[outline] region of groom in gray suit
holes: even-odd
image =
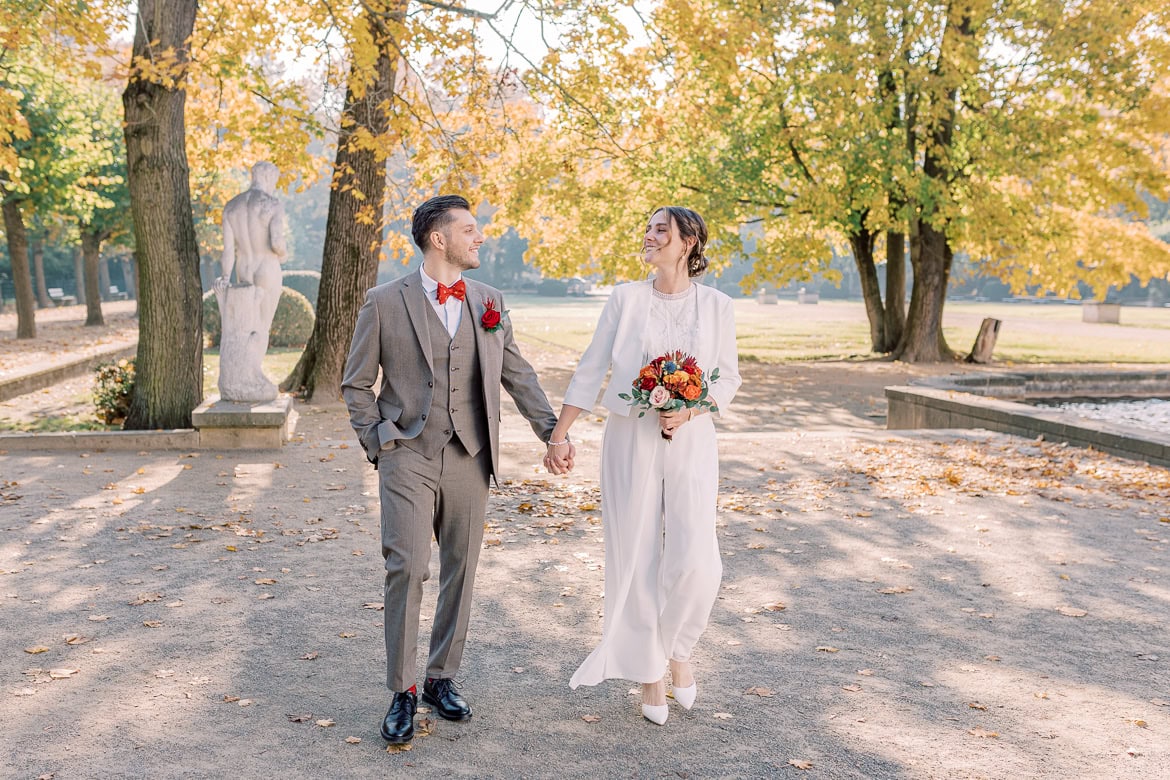
[[[557,419],[531,365],[519,354],[499,291],[461,275],[480,264],[478,253],[484,238],[466,200],[460,196],[440,196],[424,202],[413,214],[411,234],[425,256],[421,270],[369,290],[359,314],[341,388],[353,426],[368,457],[379,473],[382,547],[385,564],[384,615],[388,686],[394,695],[380,732],[389,743],[406,743],[413,737],[417,695],[415,682],[417,637],[423,582],[428,579],[432,532],[439,543],[440,579],[422,698],[447,720],[465,720],[472,712],[453,682],[463,654],[490,481],[499,471],[500,385],[506,389],[539,438],[547,443]]]

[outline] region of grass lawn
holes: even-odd
[[[270,380],[279,385],[292,371],[300,357],[302,350],[298,348],[271,348],[266,354],[262,362],[262,367],[264,372]],[[203,357],[203,393],[205,398],[209,396],[218,394],[219,358],[219,350],[215,349],[205,349]]]
[[[1056,304],[948,302],[944,310],[944,334],[952,349],[965,353],[973,344],[983,317],[1000,319],[1002,323],[994,355],[996,360],[1011,363],[1170,363],[1170,308],[1123,307],[1120,324],[1083,323],[1081,306]],[[815,306],[783,301],[775,305],[761,305],[750,299],[736,299],[737,333],[741,359],[771,362],[871,357],[868,324],[863,303],[857,301],[823,300]],[[553,344],[579,353],[587,346],[604,303],[604,297],[554,298],[513,294],[508,296],[509,313],[518,337]]]

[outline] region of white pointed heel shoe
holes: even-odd
[[[661,680],[655,683],[643,685],[642,694],[642,713],[646,719],[658,725],[664,725],[668,719],[669,711],[665,696],[665,681]],[[663,704],[653,704],[646,701],[647,697],[652,701],[656,699],[661,700]]]
[[[686,710],[690,710],[694,704],[697,696],[697,683],[693,682],[689,687],[674,687],[672,691],[674,699]]]
[[[669,713],[668,705],[654,705],[642,703],[642,714],[648,720],[658,725],[664,725],[667,721]]]
[[[697,684],[691,671],[689,662],[683,661],[678,661],[671,659],[670,666],[672,682],[684,676],[680,673],[685,671],[687,676],[691,677],[692,682],[689,686],[683,687],[676,685],[672,685],[672,696],[685,710],[690,710],[694,704],[697,696]]]

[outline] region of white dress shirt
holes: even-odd
[[[421,282],[426,296],[439,318],[446,328],[449,334],[453,338],[459,327],[463,310],[463,301],[453,296],[448,297],[444,304],[440,304],[437,298],[438,282],[427,275],[424,269],[420,267]]]

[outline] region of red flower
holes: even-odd
[[[652,376],[642,376],[640,379],[640,389],[647,391],[651,390],[657,385],[657,380]]]
[[[485,311],[481,318],[481,324],[484,329],[489,332],[493,332],[497,330],[501,327],[502,315],[500,311],[494,308],[495,304],[494,299],[487,299],[485,303]]]

